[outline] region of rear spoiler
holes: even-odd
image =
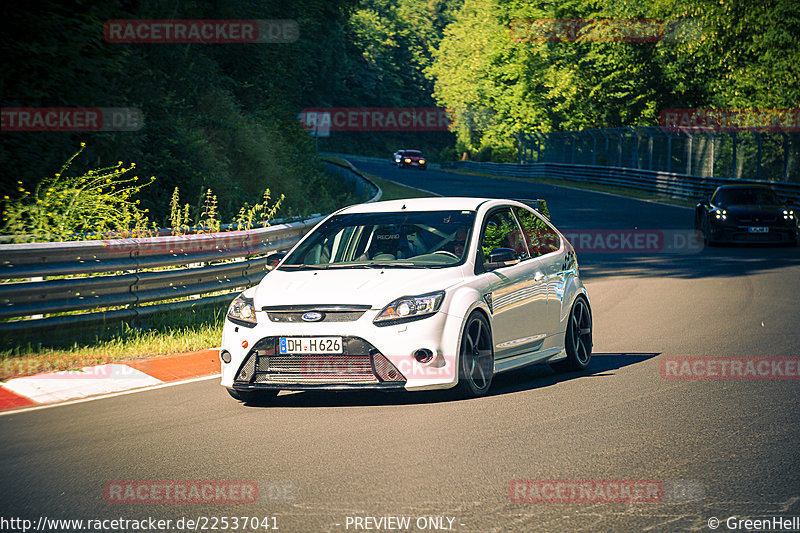
[[[551,219],[549,210],[547,206],[546,200],[542,199],[513,199],[534,209],[545,217],[549,220]]]

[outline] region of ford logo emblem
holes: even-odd
[[[313,322],[320,321],[323,317],[322,313],[311,311],[313,312],[308,312],[304,313],[301,317],[303,321],[309,322]]]

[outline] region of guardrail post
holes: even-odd
[[[756,180],[760,180],[761,173],[762,157],[762,137],[759,132],[755,132],[757,140],[757,151],[756,174]]]
[[[591,163],[593,166],[596,165],[597,139],[595,135],[592,131],[593,130],[586,130],[589,135],[591,136],[593,144],[592,147],[592,156]]]
[[[672,137],[671,133],[667,133],[667,166],[666,170],[668,173],[671,172],[671,163],[672,141]]]
[[[640,169],[639,160],[639,138],[635,131],[629,126],[624,128],[633,136],[635,142],[634,147],[634,151],[632,155],[631,163],[635,163],[633,168]]]
[[[784,131],[782,131],[781,134],[784,140],[783,145],[783,181],[788,182],[789,180],[788,170],[789,168],[789,138],[788,134]]]
[[[576,157],[575,149],[576,145],[576,139],[579,138],[577,133],[572,131],[568,131],[570,132],[566,132],[568,138],[570,142],[570,163],[576,163],[575,157]]]
[[[603,136],[605,141],[604,156],[604,165],[606,166],[610,166],[609,149],[609,137],[606,133],[605,129],[600,129],[600,131]]]
[[[691,176],[692,172],[692,158],[693,138],[692,134],[687,130],[681,130],[686,134],[687,138],[687,159],[686,174]]]
[[[709,176],[713,178],[714,177],[715,155],[715,146],[716,136],[712,133],[708,133],[708,136],[711,142],[710,159],[710,172]]]

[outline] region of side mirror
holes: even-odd
[[[491,271],[500,268],[513,265],[519,263],[519,259],[518,259],[515,251],[509,248],[495,248],[489,255],[487,262],[484,263],[484,269],[487,271]]]
[[[266,256],[266,262],[267,260],[266,269],[269,271],[273,270],[283,259],[287,254],[286,252],[274,252]]]

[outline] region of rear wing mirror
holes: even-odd
[[[273,270],[284,258],[287,254],[287,252],[274,252],[266,256],[266,262],[267,260],[266,269],[269,271]]]
[[[485,271],[491,271],[500,268],[513,265],[519,263],[516,253],[513,249],[507,248],[495,248],[489,255],[487,262],[485,262],[483,266]]]

